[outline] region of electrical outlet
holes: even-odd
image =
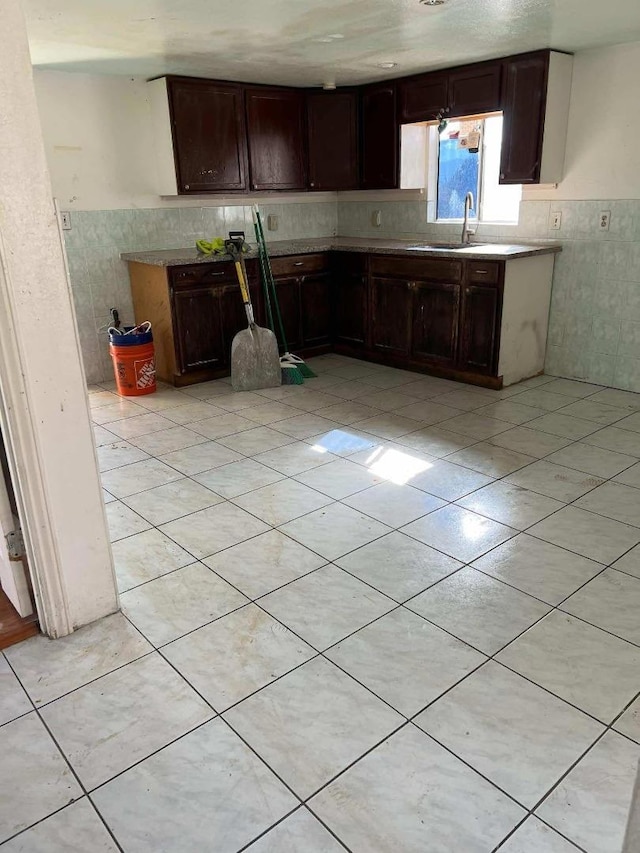
[[[556,211],[551,213],[550,217],[549,228],[552,230],[561,230],[562,215],[562,211]]]
[[[269,231],[277,231],[279,226],[279,217],[274,214],[269,214],[267,218],[267,227]]]
[[[381,227],[381,210],[375,210],[372,214],[372,225],[375,227]]]
[[[609,211],[601,211],[599,215],[599,231],[609,231],[610,224],[611,212]]]
[[[60,214],[61,220],[61,224],[62,230],[67,230],[67,231],[72,229],[71,220],[71,215],[69,211],[62,211]]]

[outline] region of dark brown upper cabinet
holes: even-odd
[[[340,90],[331,92],[316,91],[307,93],[307,116],[309,173],[309,188],[313,190],[345,190],[358,188],[358,102],[356,90]]]
[[[556,183],[562,179],[571,83],[572,56],[555,51],[545,50],[385,82],[327,92],[290,88],[239,84],[195,78],[167,77],[148,82],[158,174],[158,190],[161,195],[272,190],[304,190],[397,189],[400,178],[400,124],[434,120],[438,115],[453,118],[503,110],[504,117],[500,183]]]
[[[179,193],[199,193],[217,191],[241,191],[247,189],[247,157],[242,88],[236,85],[203,80],[169,78],[168,85],[178,188]]]
[[[495,111],[500,109],[502,62],[495,62],[470,65],[448,72],[448,115],[452,117],[467,116]]]
[[[447,72],[434,72],[404,79],[399,82],[400,117],[401,123],[407,123],[434,120],[440,112],[445,112],[448,105],[448,92],[449,76]]]
[[[306,190],[305,106],[303,90],[265,87],[246,89],[246,109],[251,189],[256,190]]]
[[[571,87],[572,55],[546,50],[534,53],[515,56],[504,61],[501,107],[504,116],[500,174],[500,184],[522,184],[555,183],[562,180]]]
[[[361,188],[366,189],[390,189],[397,188],[399,183],[399,143],[400,129],[397,121],[396,104],[396,83],[385,83],[364,87],[361,97]]]
[[[534,183],[539,179],[542,157],[544,121],[548,68],[548,52],[512,59],[506,62],[502,105],[504,117],[500,175],[500,183]]]
[[[457,117],[495,111],[500,108],[502,62],[479,63],[449,70],[430,73],[404,79],[399,83],[400,101],[400,120],[404,123],[435,120],[439,115],[446,117]]]

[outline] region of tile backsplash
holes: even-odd
[[[614,200],[570,201],[524,200],[521,204],[519,225],[481,224],[474,239],[500,242],[552,240],[564,246],[555,263],[546,364],[547,373],[640,392],[640,200]],[[338,234],[346,236],[447,240],[459,237],[461,226],[428,223],[424,201],[340,201],[338,205]],[[599,231],[599,212],[611,211],[610,230]],[[562,216],[560,230],[549,229],[551,214],[560,211]],[[381,210],[381,228],[373,225],[374,210]]]
[[[523,200],[518,225],[480,225],[475,238],[480,241],[551,240],[563,243],[563,252],[556,257],[553,286],[546,368],[549,373],[640,392],[640,200],[551,201],[547,200]],[[106,335],[110,307],[117,306],[124,322],[132,322],[133,314],[127,269],[118,256],[124,251],[192,246],[197,238],[224,235],[230,230],[243,229],[251,242],[253,231],[250,206],[230,206],[72,212],[72,231],[64,232],[87,381],[91,383],[112,378]],[[461,226],[427,223],[425,201],[346,201],[261,203],[264,218],[271,212],[279,217],[279,230],[266,235],[271,240],[332,236],[391,237],[420,240],[456,240]],[[599,211],[611,211],[610,231],[599,231]],[[562,212],[561,230],[549,229],[551,213]],[[381,209],[381,227],[373,226],[373,211]]]
[[[64,232],[74,301],[87,382],[93,383],[111,379],[113,374],[109,356],[106,330],[110,321],[110,308],[117,307],[124,323],[133,323],[133,311],[127,266],[119,257],[121,252],[140,250],[181,248],[194,245],[196,239],[227,235],[230,230],[244,230],[250,243],[254,234],[250,206],[229,205],[217,207],[202,207],[122,210],[74,211],[71,215],[72,230]],[[337,225],[337,201],[259,204],[263,218],[270,214],[278,215],[279,226],[277,231],[267,233],[267,240],[282,240],[335,235]]]

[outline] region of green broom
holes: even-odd
[[[258,247],[262,281],[268,325],[275,334],[275,326],[270,293],[269,282],[273,282],[271,270],[256,219],[254,213],[254,228]],[[286,385],[299,385],[304,384],[304,377],[295,365],[283,364],[281,356],[280,360],[281,374],[281,384]],[[287,347],[283,324],[275,291],[275,285],[273,285],[274,299],[281,334],[285,350]]]
[[[284,351],[280,359],[281,366],[283,370],[283,384],[303,384],[296,380],[287,379],[288,374],[297,372],[301,378],[314,378],[318,375],[305,363],[303,359],[289,352],[287,344],[269,257],[263,230],[261,216],[257,205],[253,205],[252,209],[255,233],[259,248],[260,260],[265,288],[265,297],[267,304],[267,312],[272,324],[273,319],[270,313],[271,308],[268,290],[270,285]]]

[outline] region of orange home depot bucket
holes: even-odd
[[[156,392],[155,356],[152,332],[150,323],[145,323],[137,327],[125,327],[124,332],[113,328],[109,329],[110,353],[112,359],[117,389],[117,393],[123,396],[140,396]]]

